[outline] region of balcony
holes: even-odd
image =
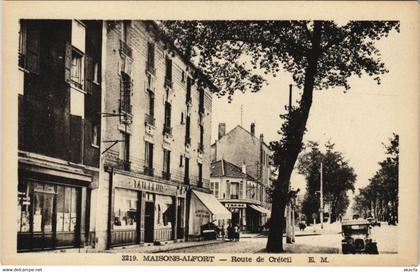
[[[172,79],[168,78],[165,78],[165,82],[164,84],[165,88],[169,88],[171,89],[173,88],[173,84]]]
[[[152,115],[148,114],[145,114],[145,121],[146,125],[156,126],[155,125],[155,119]]]
[[[154,168],[150,167],[145,165],[143,169],[143,173],[146,175],[150,176],[154,176]]]
[[[119,99],[120,109],[121,112],[124,112],[130,114],[132,113],[132,106],[129,100],[130,99]]]
[[[199,143],[198,146],[198,152],[202,154],[203,152],[204,154],[204,145],[201,143]]]
[[[166,135],[172,135],[172,128],[168,126],[164,125],[163,130],[163,134]]]
[[[171,173],[164,171],[162,171],[162,178],[166,180],[170,180],[171,178]]]
[[[185,144],[186,146],[190,146],[191,144],[191,138],[190,137],[186,137],[185,140]]]
[[[127,45],[128,44],[121,40],[120,41],[120,53],[121,53],[131,58],[132,58],[132,51],[131,47]]]
[[[156,75],[156,70],[154,65],[155,64],[147,61],[146,64],[146,72],[147,72],[154,76]]]
[[[117,167],[122,170],[129,171],[131,170],[131,162],[129,161],[124,160],[120,159],[117,163]]]

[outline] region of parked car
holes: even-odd
[[[356,220],[348,220],[342,222],[342,233],[343,237],[342,242],[342,254],[353,254],[357,253],[374,254],[378,254],[377,243],[370,236],[371,223],[367,220],[361,219]]]
[[[211,222],[208,223],[201,226],[201,235],[204,240],[213,240],[217,239],[220,230],[218,227],[218,226]]]
[[[369,217],[365,219],[370,223],[371,226],[381,226],[381,224],[377,219],[372,217]]]

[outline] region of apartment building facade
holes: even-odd
[[[212,159],[211,170],[211,188],[213,193],[218,199],[232,214],[231,224],[240,226],[243,231],[260,232],[270,216],[271,205],[267,194],[267,190],[271,185],[270,177],[271,173],[269,162],[270,150],[268,146],[264,142],[262,133],[259,138],[255,137],[255,124],[251,123],[251,130],[247,131],[243,127],[237,126],[226,134],[226,126],[223,122],[219,124],[218,139],[211,145],[211,155]]]
[[[108,203],[108,209],[99,210],[97,233],[99,240],[107,243],[98,246],[107,248],[128,244],[157,243],[170,240],[183,240],[191,236],[200,235],[200,226],[213,219],[211,209],[219,202],[213,197],[203,210],[194,209],[198,202],[202,203],[199,196],[210,196],[210,137],[211,115],[211,92],[214,87],[193,65],[185,60],[164,36],[156,23],[149,21],[106,21],[105,83],[106,87],[105,105],[103,115],[104,128],[103,175],[100,202]]]
[[[99,152],[101,124],[99,114],[101,107],[101,84],[100,71],[101,63],[102,23],[97,21],[53,20],[20,20],[18,59],[18,187],[17,251],[45,250],[72,247],[81,247],[91,242],[93,227],[90,223],[91,209],[91,196],[99,182]]]
[[[131,244],[156,243],[171,240],[184,240],[201,234],[201,226],[216,219],[231,217],[229,213],[210,192],[210,151],[211,93],[215,88],[201,72],[184,58],[165,36],[155,21],[142,21],[38,20],[21,20],[19,38],[19,119],[18,234],[18,251],[46,250],[88,246],[102,249]]]

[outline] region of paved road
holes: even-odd
[[[326,226],[325,234],[321,234],[308,236],[297,236],[294,244],[288,244],[284,243],[286,253],[320,253],[341,254],[341,243],[342,237],[337,226],[333,227]],[[267,240],[266,236],[262,238],[250,238],[242,239],[238,242],[226,242],[211,244],[190,248],[180,248],[168,251],[175,253],[265,253],[265,247]],[[384,224],[380,227],[374,227],[372,230],[372,238],[377,240],[378,245],[379,254],[397,253],[397,227],[385,225]],[[310,229],[307,234],[311,234]]]

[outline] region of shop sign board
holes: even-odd
[[[186,189],[182,186],[176,186],[168,184],[164,184],[152,181],[142,179],[124,175],[115,173],[113,178],[114,186],[127,189],[143,191],[156,193],[161,194],[177,196],[181,196],[181,197],[186,195]]]

